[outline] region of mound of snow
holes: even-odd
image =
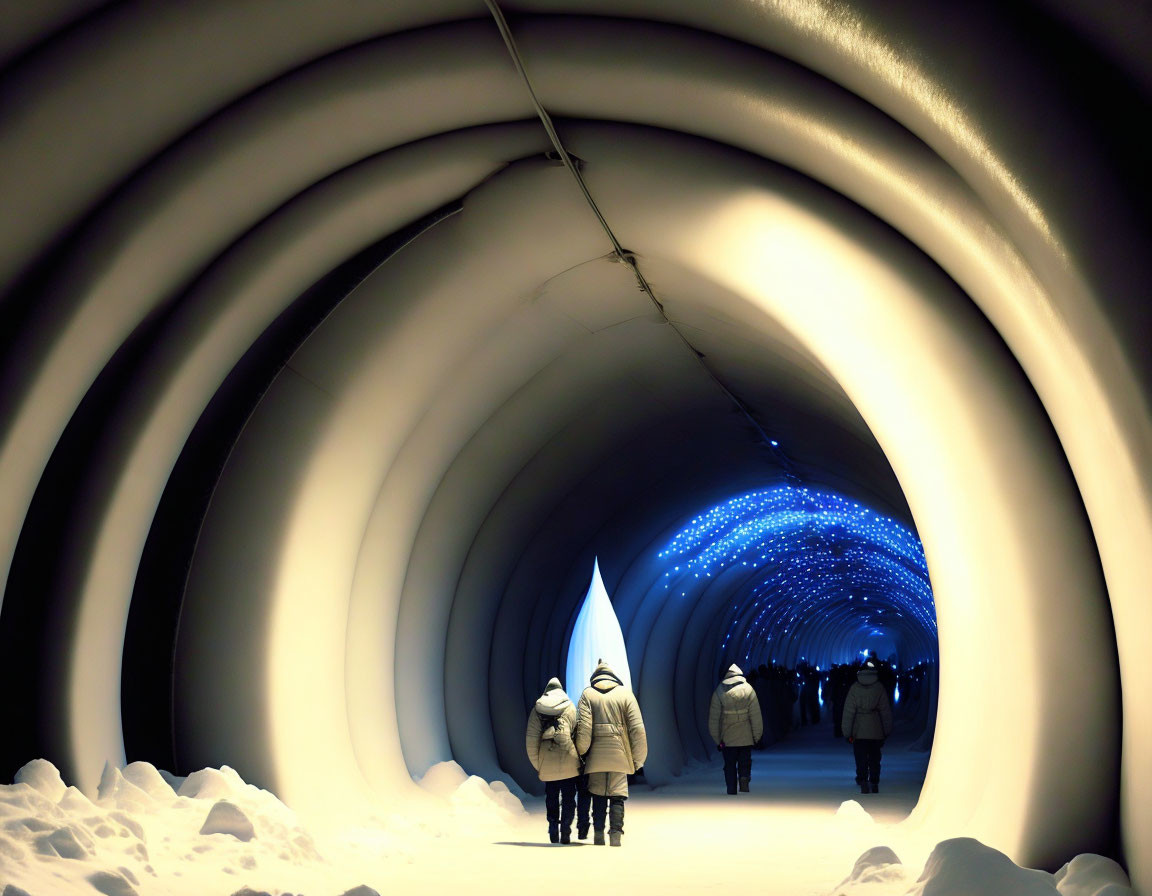
[[[851,873],[834,891],[833,896],[859,896],[904,893],[910,881],[908,872],[892,849],[885,846],[878,846],[868,850],[858,858]]]
[[[20,782],[0,787],[0,892],[52,893],[56,896],[150,896],[154,894],[197,896],[204,892],[231,892],[244,876],[258,871],[282,882],[275,892],[285,894],[283,884],[295,880],[303,869],[319,875],[327,865],[309,832],[300,825],[295,813],[268,792],[244,782],[233,769],[203,770],[185,780],[164,774],[147,763],[134,763],[123,769],[107,764],[94,803],[73,787],[65,787],[56,768],[40,760],[23,768]],[[185,789],[185,795],[178,796],[171,783]],[[211,793],[228,796],[209,801]],[[343,878],[344,887],[356,881]]]
[[[445,761],[433,765],[428,770],[417,782],[421,787],[437,796],[447,799],[451,797],[468,778],[467,774],[459,764],[454,761]]]
[[[67,788],[59,772],[53,764],[43,759],[35,759],[21,767],[14,776],[14,784],[26,784],[54,803],[59,802],[66,792]]]
[[[1087,854],[1078,856],[1054,874],[1020,867],[1002,853],[971,838],[957,838],[939,843],[930,855],[918,880],[909,888],[910,875],[894,852],[887,847],[875,847],[861,855],[849,875],[829,896],[1019,896],[1134,896],[1127,875],[1115,861],[1097,855]]]
[[[455,808],[486,811],[496,808],[512,815],[524,815],[524,808],[520,801],[505,788],[498,790],[478,776],[469,776],[450,797],[449,801]]]
[[[207,768],[190,774],[180,786],[177,792],[179,796],[197,799],[210,799],[215,800],[233,797],[247,786],[237,772],[228,766],[224,766],[220,769]]]
[[[1128,877],[1122,868],[1113,860],[1095,854],[1084,854],[1076,857],[1054,874],[1054,882],[1061,896],[1135,896]]]
[[[243,842],[247,842],[255,837],[255,831],[253,823],[240,807],[226,800],[219,800],[212,806],[199,832],[202,835],[221,834],[230,835]]]
[[[175,799],[176,795],[175,790],[153,765],[147,762],[137,761],[130,764],[123,769],[122,774],[124,779],[151,797],[156,800],[167,801]]]
[[[447,800],[455,810],[471,814],[482,812],[492,813],[494,809],[505,820],[518,819],[526,815],[522,802],[504,781],[497,780],[490,783],[475,775],[469,775],[454,760],[434,764],[417,783],[424,789],[437,796]]]
[[[81,813],[93,810],[95,808],[93,803],[80,791],[74,786],[68,786],[58,805],[63,812],[70,813]]]
[[[146,812],[154,807],[155,801],[148,793],[125,778],[119,768],[108,762],[105,766],[98,788],[97,801],[99,805],[132,812]]]
[[[874,820],[858,801],[848,800],[841,803],[835,814],[835,822],[842,825],[869,825],[874,824]]]
[[[909,891],[909,896],[965,896],[972,893],[979,893],[983,896],[1058,896],[1052,874],[1019,867],[1004,854],[972,838],[956,838],[941,842],[933,850],[916,885]]]

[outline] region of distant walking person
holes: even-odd
[[[528,718],[525,741],[528,757],[546,788],[545,800],[550,842],[569,843],[573,818],[577,808],[580,762],[573,736],[577,720],[576,709],[557,678],[551,678]]]
[[[879,680],[877,664],[869,659],[857,672],[857,682],[850,687],[845,700],[842,722],[842,730],[849,743],[853,744],[856,767],[856,781],[863,793],[877,793],[881,764],[881,752],[885,740],[891,733],[893,722],[892,710],[886,690]]]
[[[621,846],[624,816],[624,801],[628,796],[627,776],[639,770],[647,758],[647,741],[643,720],[635,697],[607,664],[600,660],[590,679],[590,686],[584,690],[579,700],[575,738],[577,751],[584,759],[589,791],[592,795],[592,810],[595,845],[604,845],[605,815],[609,814],[609,835],[611,846]]]
[[[758,698],[754,689],[746,680],[740,668],[733,663],[711,696],[709,715],[709,733],[724,756],[724,775],[728,794],[737,794],[737,780],[740,792],[749,792],[751,772],[751,748],[763,737],[763,718]]]

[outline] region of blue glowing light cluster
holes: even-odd
[[[846,662],[868,638],[887,638],[905,643],[912,659],[929,659],[937,639],[935,611],[923,548],[917,536],[903,525],[843,496],[810,488],[781,485],[732,498],[691,520],[658,555],[667,565],[664,588],[683,597],[695,596],[722,575],[733,592],[725,607],[725,633],[720,652],[745,663],[780,662],[791,666],[805,650],[811,661]],[[822,637],[825,649],[813,648]]]

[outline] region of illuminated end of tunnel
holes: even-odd
[[[781,484],[731,498],[700,514],[676,534],[658,556],[670,565],[664,574],[666,591],[685,599],[694,599],[703,584],[731,569],[747,574],[733,585],[719,662],[736,661],[746,666],[766,663],[792,666],[802,659],[823,666],[851,662],[865,643],[886,643],[904,663],[934,661],[938,653],[936,617],[927,565],[919,538],[905,525],[831,491]]]

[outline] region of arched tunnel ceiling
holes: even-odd
[[[652,599],[656,553],[689,515],[736,494],[785,480],[825,485],[920,531],[939,608],[942,683],[937,744],[916,821],[940,832],[974,832],[1023,861],[1048,865],[1106,842],[1117,799],[1126,859],[1138,886],[1149,887],[1152,780],[1144,766],[1152,717],[1139,692],[1152,651],[1149,357],[1148,138],[1130,128],[1148,110],[1147,15],[1123,3],[928,4],[894,11],[881,4],[528,0],[506,6],[526,70],[609,226],[636,262],[663,312],[637,287],[552,147],[483,2],[341,5],[233,0],[189,6],[59,2],[20,7],[0,38],[0,191],[10,212],[0,221],[0,419],[1,652],[19,724],[5,766],[45,754],[89,788],[106,759],[138,750],[182,764],[231,764],[303,807],[318,802],[308,774],[322,758],[348,803],[393,797],[438,758],[493,775],[516,765],[506,737],[561,656],[572,614],[597,554],[641,676],[640,697],[668,771],[677,763],[677,708],[704,667],[705,610]],[[1015,754],[996,755],[961,718],[974,694],[988,694],[985,726],[1011,733]],[[995,690],[1003,676],[1018,681],[1025,709]],[[1052,745],[1051,721],[1075,718],[1072,734]],[[1095,773],[1068,783],[1064,769],[1088,763]],[[1072,642],[1087,660],[1073,669],[1063,654]]]

